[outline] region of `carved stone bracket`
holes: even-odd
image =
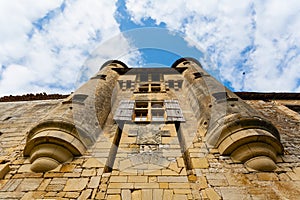
[[[23,155],[30,157],[30,162],[32,163],[31,170],[35,172],[45,172],[56,168],[60,164],[72,160],[74,156],[80,156],[85,152],[86,148],[84,144],[79,136],[77,127],[70,123],[61,121],[45,121],[32,128],[29,132],[27,136],[27,140]]]

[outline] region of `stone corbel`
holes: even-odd
[[[236,119],[229,123],[224,126],[222,132],[216,145],[221,155],[226,155],[230,156],[234,162],[240,163],[244,163],[246,167],[259,171],[272,171],[276,169],[277,156],[283,154],[283,147],[280,141],[279,134],[277,130],[272,124],[267,121],[260,118],[252,118],[244,118]]]
[[[86,151],[86,147],[82,139],[79,134],[80,130],[71,123],[62,121],[56,121],[47,121],[40,123],[29,131],[27,137],[26,145],[23,154],[30,157],[30,161],[32,164],[30,169],[34,172],[46,172],[50,170],[54,169],[59,165],[65,162],[71,161],[74,156],[80,156]]]

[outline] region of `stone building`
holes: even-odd
[[[233,93],[217,81],[203,69],[197,60],[190,58],[178,59],[170,68],[130,68],[120,61],[107,61],[97,74],[69,96],[55,96],[49,99],[44,95],[36,100],[30,96],[30,101],[9,101],[14,98],[1,98],[7,102],[0,102],[0,199],[161,199],[300,199],[300,94]]]

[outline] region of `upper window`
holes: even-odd
[[[160,83],[146,83],[144,84],[140,84],[138,90],[138,92],[142,93],[155,92],[153,93],[160,92],[161,92],[161,87]]]
[[[119,106],[115,113],[114,118],[116,120],[130,121],[141,122],[148,122],[152,121],[154,122],[177,121],[184,121],[184,117],[180,108],[177,100],[152,101],[140,101],[126,100],[121,101]]]

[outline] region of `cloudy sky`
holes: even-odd
[[[91,74],[96,72],[103,62],[108,59],[118,59],[126,63],[131,67],[168,66],[181,56],[191,56],[205,62],[204,67],[211,73],[217,71],[216,75],[226,86],[235,91],[294,92],[300,92],[300,0],[272,0],[240,1],[226,0],[222,1],[212,0],[192,0],[188,1],[178,0],[151,1],[129,0],[108,1],[100,0],[29,0],[25,1],[17,0],[1,0],[0,5],[0,96],[42,92],[53,93],[69,93],[75,89],[82,78],[82,73],[87,71]]]

